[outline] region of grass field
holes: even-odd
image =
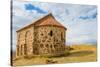
[[[35,57],[28,59],[23,58],[16,60],[13,61],[13,65],[15,66],[16,65],[35,65],[40,64],[38,65],[43,64],[47,64],[46,61],[47,60],[57,61],[56,62],[56,64],[67,63],[71,63],[84,62],[92,62],[97,61],[97,50],[96,52],[97,48],[96,45],[73,45],[69,47],[73,48],[73,50],[71,50],[69,55],[67,55],[56,57],[46,58],[48,57]]]

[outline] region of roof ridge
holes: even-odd
[[[22,29],[27,27],[31,25],[45,17],[53,13],[50,12],[42,16],[35,20],[33,20],[33,22],[27,25],[26,25],[23,27],[17,30],[16,32],[21,30]]]
[[[28,27],[32,25],[35,25],[36,23],[39,23],[39,22],[36,22],[46,17],[47,16],[51,15],[54,18],[54,21],[56,21],[54,24],[54,25],[56,25],[56,26],[60,26],[66,29],[61,23],[58,22],[52,14],[52,13],[50,12],[44,15],[44,16],[42,16],[39,19],[34,20],[33,22],[19,29],[16,32],[17,32]],[[46,23],[41,25],[51,24],[51,23]],[[40,23],[41,24],[41,23]]]

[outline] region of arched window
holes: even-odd
[[[51,30],[49,34],[51,37],[53,35],[53,31]]]

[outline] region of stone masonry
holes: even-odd
[[[66,39],[65,41],[66,28],[57,21],[56,20],[50,12],[49,14],[48,14],[41,18],[37,20],[33,23],[26,26],[18,30],[17,31],[17,38],[16,53],[16,57],[24,56],[37,55],[49,55],[53,56],[56,55],[60,55],[64,53],[65,49],[65,43]]]

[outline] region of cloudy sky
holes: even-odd
[[[12,17],[13,15],[12,21],[13,19],[12,28],[13,26],[12,32],[13,30],[13,49],[15,49],[16,41],[16,30],[17,30],[26,25],[32,23],[32,21],[33,21],[51,12],[56,19],[58,21],[65,26],[68,30],[66,32],[66,44],[77,44],[88,43],[92,44],[96,43],[97,39],[97,6],[93,5],[80,5],[70,4],[54,3],[38,2],[32,2],[34,1],[26,2],[22,1],[14,0],[12,5],[13,7],[12,11],[13,13]]]

